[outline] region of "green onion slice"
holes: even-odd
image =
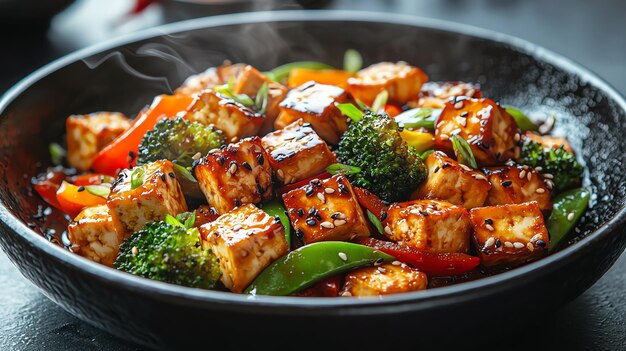
[[[93,195],[101,197],[106,198],[109,196],[110,192],[110,188],[106,186],[102,185],[87,185],[89,186],[84,186],[85,190],[89,193]]]
[[[432,149],[429,150],[427,150],[423,152],[420,156],[421,159],[423,160],[427,157],[432,153],[435,151]]]
[[[387,90],[383,90],[378,94],[377,95],[372,105],[371,109],[374,113],[378,113],[381,109],[383,109],[387,102],[389,95]]]
[[[475,169],[477,168],[477,164],[474,156],[470,146],[465,139],[456,134],[451,137],[454,150],[456,157],[459,162],[467,165]]]
[[[185,167],[176,163],[173,163],[175,173],[181,178],[193,183],[197,183],[197,181],[188,168]]]
[[[56,143],[50,143],[49,146],[49,151],[51,160],[53,164],[58,165],[62,163],[63,159],[66,155],[67,153],[66,151],[60,144]]]
[[[363,62],[362,56],[357,50],[353,49],[347,49],[344,55],[344,63],[343,61],[344,70],[348,72],[353,74],[357,72],[361,69]]]
[[[336,107],[345,115],[355,122],[359,122],[362,118],[363,114],[363,112],[356,107],[356,106],[351,103],[335,103]]]
[[[144,180],[145,170],[141,167],[136,167],[131,175],[131,189],[133,190],[139,187],[143,184]]]
[[[367,214],[368,218],[371,222],[377,229],[380,234],[383,234],[384,230],[381,222],[371,211],[367,210]]]
[[[434,130],[436,122],[439,117],[441,113],[442,109],[420,108],[415,108],[403,112],[394,117],[394,120],[401,126],[407,128],[423,128],[431,130]]]
[[[326,168],[326,171],[333,175],[340,174],[340,173],[348,175],[349,174],[356,174],[360,172],[361,168],[359,167],[347,165],[339,163],[335,163],[330,165]]]
[[[255,101],[255,105],[258,113],[262,115],[264,115],[267,107],[268,99],[268,86],[267,82],[264,82],[261,87],[257,93]]]
[[[507,105],[503,105],[505,111],[509,113],[513,117],[517,124],[519,128],[523,131],[536,131],[540,128],[535,124],[522,112],[518,109],[514,107]]]

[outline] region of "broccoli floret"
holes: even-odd
[[[564,150],[562,145],[558,148],[546,147],[534,141],[528,139],[522,144],[520,157],[518,163],[530,166],[534,168],[541,167],[543,173],[549,173],[553,175],[554,190],[561,191],[570,188],[579,184],[584,170],[582,166],[578,163],[574,155]]]
[[[352,184],[368,189],[387,201],[399,201],[406,200],[412,191],[425,179],[427,172],[424,164],[417,151],[402,139],[396,122],[386,114],[378,115],[369,111],[357,122],[352,122],[340,140],[336,155],[341,163],[362,168],[360,172],[347,175]]]
[[[120,251],[114,265],[117,269],[140,276],[151,279],[185,286],[203,288],[212,288],[218,280],[221,274],[216,256],[209,249],[203,249],[200,243],[200,235],[197,228],[193,228],[188,219],[184,225],[170,216],[164,221],[148,223],[143,229],[134,233],[120,245]]]
[[[163,159],[171,160],[184,167],[191,167],[193,160],[193,156],[197,153],[205,154],[210,150],[221,146],[225,143],[225,138],[221,131],[213,129],[212,127],[178,117],[173,119],[164,119],[158,122],[153,130],[147,132],[140,143],[137,164],[141,165]]]

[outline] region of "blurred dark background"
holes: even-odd
[[[162,0],[154,3],[149,0],[48,0],[42,1],[0,0],[0,94],[32,71],[59,57],[78,49],[131,32],[165,23],[196,17],[246,11],[300,9],[337,9],[381,12],[381,16],[392,16],[397,13],[447,20],[486,28],[520,37],[562,54],[592,70],[622,93],[626,95],[626,0],[552,0],[380,0],[376,1],[354,0],[256,0]],[[525,339],[513,330],[505,348],[500,342],[493,344],[494,349],[511,349],[626,350],[626,258],[624,254],[613,268],[593,287],[558,312],[529,321]],[[51,349],[74,350],[100,349],[105,350],[134,350],[140,348],[115,338],[76,319],[52,303],[18,273],[4,254],[0,251],[0,350],[36,350]],[[416,336],[415,348],[420,348],[422,337]],[[466,349],[476,344],[468,340]]]

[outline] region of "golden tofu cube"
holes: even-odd
[[[470,236],[471,228],[469,214],[465,208],[444,201],[434,200],[416,200],[392,204],[389,209],[387,218],[383,222],[385,236],[392,240],[404,243],[418,250],[433,253],[468,253],[470,246]]]
[[[327,142],[333,145],[338,144],[339,139],[348,128],[348,119],[335,105],[335,103],[350,103],[354,102],[351,96],[344,89],[330,85],[319,84],[312,81],[302,85],[299,87],[290,91],[287,96],[280,104],[281,111],[274,124],[275,129],[281,129],[299,119],[303,119],[305,123],[310,123],[317,134]]]
[[[117,257],[120,245],[124,239],[124,236],[117,233],[112,218],[106,205],[97,205],[99,206],[88,207],[82,210],[68,226],[68,233],[71,244],[71,251],[91,260],[111,267]]]
[[[339,174],[324,180],[314,179],[308,185],[289,191],[282,196],[286,210],[297,236],[301,238],[305,244],[322,241],[348,241],[358,237],[366,237],[370,234],[365,216],[358,202],[355,194],[349,182],[344,175]]]
[[[202,225],[199,229],[201,235],[203,247],[208,248],[218,257],[222,273],[221,280],[225,286],[233,292],[240,293],[254,280],[259,273],[275,260],[288,253],[288,245],[285,237],[284,228],[279,221],[251,204],[236,208],[232,211],[222,215],[213,222]]]
[[[389,100],[402,104],[410,100],[418,100],[422,85],[428,80],[428,76],[419,68],[409,65],[405,62],[400,61],[396,63],[388,62],[381,62],[370,66],[359,71],[356,76],[348,79],[348,91],[357,99],[368,105],[372,104],[378,94],[384,90],[387,90]]]
[[[427,289],[428,280],[426,274],[410,267],[405,264],[402,263],[398,264],[384,264],[377,267],[367,267],[358,269],[351,272],[346,275],[344,286],[339,294],[341,296],[378,296],[406,292],[422,290]]]
[[[415,192],[411,195],[411,199],[437,199],[445,201],[464,207],[468,209],[483,206],[491,187],[490,183],[482,172],[473,169],[454,160],[441,151],[435,151],[428,156],[425,160],[425,164],[428,170],[428,175],[426,179]]]
[[[233,88],[235,94],[245,94],[253,98],[256,97],[264,82],[268,84],[268,96],[264,122],[259,134],[266,134],[274,129],[274,122],[280,111],[279,106],[280,102],[287,96],[288,89],[280,83],[274,82],[250,65],[246,65],[239,74]]]
[[[193,170],[200,187],[208,202],[219,214],[223,214],[241,205],[252,203],[259,203],[272,197],[272,170],[268,158],[269,158],[262,145],[261,138],[255,136],[210,152],[197,163]]]
[[[420,97],[417,103],[414,107],[430,108],[439,109],[444,107],[446,102],[451,98],[457,96],[464,96],[472,98],[482,98],[482,93],[478,84],[456,81],[445,81],[443,82],[428,82],[424,83],[421,89]]]
[[[519,129],[514,119],[502,108],[490,99],[472,99],[464,97],[456,97],[447,102],[438,120],[435,130],[435,148],[446,151],[450,156],[454,153],[451,139],[452,135],[458,135],[468,142],[478,164],[486,166],[500,164],[511,158],[515,158],[518,149],[516,141],[520,140]]]
[[[161,160],[145,165],[123,170],[112,186],[110,194],[106,200],[117,231],[124,236],[128,235],[143,228],[146,223],[163,220],[167,214],[174,215],[187,211],[187,205],[180,185],[175,176],[172,162],[168,160]],[[132,182],[134,172],[134,179],[141,179],[138,175],[138,168],[143,169],[143,180],[140,185],[134,188]]]
[[[544,148],[552,148],[557,149],[562,146],[565,151],[569,153],[574,153],[567,139],[563,137],[554,136],[546,135],[540,135],[534,132],[526,131],[524,133],[524,137],[527,138],[544,146]]]
[[[124,114],[113,112],[98,112],[86,115],[72,115],[66,119],[67,149],[67,159],[69,164],[73,167],[81,171],[85,171],[89,169],[96,155],[110,142],[127,129],[130,127],[130,121]]]
[[[542,213],[537,203],[533,201],[527,203],[492,206],[472,209],[470,215],[474,232],[472,240],[481,260],[481,264],[486,267],[490,267],[502,265],[519,265],[540,258],[548,252],[549,244],[549,238]]]
[[[275,171],[278,179],[282,184],[288,184],[296,182],[324,172],[326,167],[337,162],[335,155],[331,152],[327,145],[315,132],[311,127],[310,123],[306,123],[300,119],[282,129],[273,132],[266,135],[262,138],[263,145],[269,156],[269,160],[272,167]]]
[[[202,92],[203,90],[210,89],[218,85],[226,84],[231,77],[236,77],[245,65],[243,64],[231,64],[230,62],[226,62],[218,67],[211,67],[201,73],[188,77],[180,87],[176,89],[175,93],[182,95],[193,95]]]
[[[223,131],[225,136],[230,139],[238,139],[256,135],[264,123],[264,116],[259,114],[252,109],[226,96],[211,90],[205,90],[195,96],[195,99],[184,116],[188,120],[206,125],[213,125],[218,129]]]
[[[543,176],[538,173],[533,169],[527,166],[518,165],[510,163],[505,166],[486,168],[485,171],[492,186],[488,194],[485,204],[488,206],[510,204],[519,204],[529,202],[536,201],[543,213],[549,213],[552,209],[552,204],[551,199],[552,191]]]

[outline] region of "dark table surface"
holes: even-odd
[[[495,30],[523,38],[565,55],[591,69],[626,95],[626,25],[622,16],[626,11],[626,2],[619,0],[596,1],[574,0],[545,1],[487,0],[466,1],[460,0],[371,1],[349,0],[327,1],[326,8],[367,10],[410,14],[459,22]],[[130,18],[125,16],[133,1],[119,0],[83,0],[76,3],[55,17],[47,30],[37,30],[27,22],[28,30],[4,30],[1,35],[3,46],[0,61],[0,94],[25,75],[55,58],[82,47],[122,34],[201,13],[194,9],[192,14],[170,2],[150,7],[140,15]],[[35,350],[52,349],[75,350],[99,349],[106,350],[132,350],[141,348],[118,339],[75,318],[51,302],[34,286],[19,274],[4,253],[0,251],[0,350]],[[626,350],[626,255],[622,255],[614,267],[589,290],[557,312],[529,322],[528,329],[537,331],[536,338],[518,340],[506,346],[516,349],[543,348],[577,350]],[[282,8],[295,8],[291,5],[257,2],[253,9]],[[494,345],[498,350],[503,345]]]

